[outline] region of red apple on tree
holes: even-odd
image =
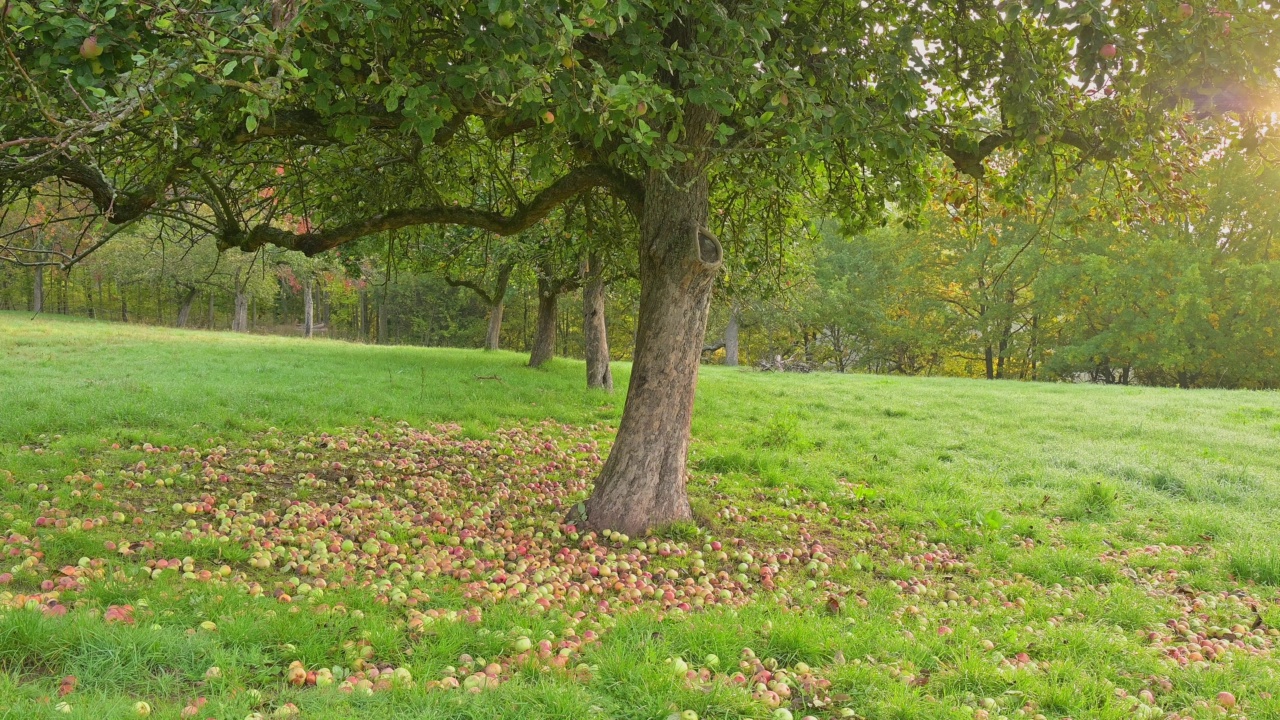
[[[79,51],[82,58],[89,60],[93,60],[101,56],[103,51],[97,40],[96,36],[89,36],[82,43]]]
[[[1100,50],[1100,55],[1106,59],[1113,59],[1117,54],[1117,48],[1115,44],[1109,43],[1102,46]]]
[[[1188,3],[1182,3],[1179,7],[1179,13],[1181,18],[1185,20],[1191,18],[1195,12],[1193,6]]]

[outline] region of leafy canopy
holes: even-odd
[[[1230,12],[1166,0],[1045,2],[1041,0],[891,2],[758,0],[710,3],[621,0],[617,2],[338,0],[255,2],[144,0],[48,0],[7,4],[0,89],[10,99],[0,110],[0,187],[8,197],[54,180],[78,188],[99,213],[119,224],[166,207],[206,220],[225,245],[251,249],[270,243],[314,253],[378,232],[419,224],[454,223],[510,235],[528,228],[569,198],[599,186],[639,207],[646,178],[688,167],[748,193],[775,190],[786,177],[798,193],[819,190],[848,217],[873,216],[886,198],[918,198],[929,154],[940,149],[966,174],[982,176],[985,159],[1003,148],[1031,158],[1061,146],[1078,158],[1109,160],[1161,145],[1166,124],[1209,113],[1234,112],[1227,133],[1253,134],[1275,84],[1277,11],[1267,2],[1239,0]],[[259,202],[272,170],[286,167],[294,181],[274,184],[270,202]],[[277,222],[284,213],[316,220],[300,226]]]

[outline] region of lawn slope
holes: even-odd
[[[534,371],[516,353],[357,345],[0,314],[0,526],[7,538],[0,583],[0,717],[136,717],[139,697],[160,717],[498,717],[660,717],[689,710],[705,718],[770,717],[1280,717],[1280,664],[1272,655],[1280,629],[1280,398],[1276,394],[843,375],[780,375],[733,368],[703,367],[695,414],[691,490],[700,523],[647,538],[596,537],[561,524],[566,510],[585,495],[619,419],[629,366],[618,364],[616,395],[585,391],[581,363],[561,359]]]

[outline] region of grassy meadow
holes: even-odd
[[[596,536],[562,524],[564,515],[587,491],[620,417],[629,367],[619,362],[613,396],[585,390],[582,363],[561,359],[532,371],[520,353],[357,345],[0,314],[0,718],[682,718],[1280,718],[1280,394],[824,374],[782,375],[741,368],[703,367],[693,428],[691,493],[699,522],[642,538]]]

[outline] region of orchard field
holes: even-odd
[[[376,346],[162,329],[2,314],[0,322],[0,712],[2,718],[595,718],[1280,718],[1280,395],[1266,393],[824,374],[798,375],[702,367],[693,426],[691,496],[697,520],[648,537],[598,536],[564,523],[607,454],[625,394],[628,365],[614,367],[620,390],[611,395],[581,389],[582,364],[562,359],[535,371],[516,353]]]

